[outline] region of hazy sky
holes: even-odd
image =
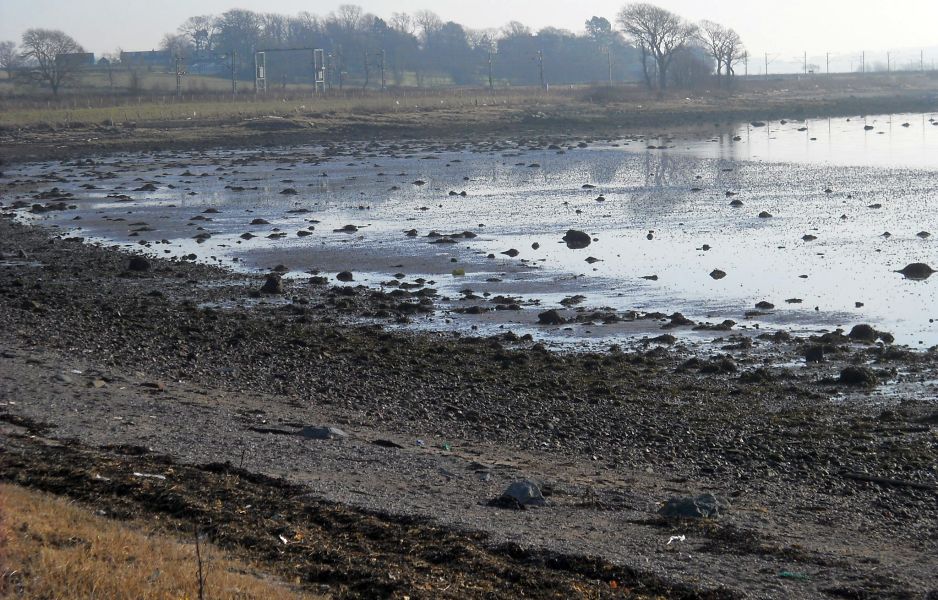
[[[661,0],[656,3],[694,20],[708,18],[737,28],[753,55],[770,52],[780,61],[789,60],[805,51],[814,54],[938,46],[938,0],[893,0],[889,2],[864,0],[710,0]],[[175,30],[187,17],[197,14],[217,14],[231,8],[294,14],[305,10],[325,15],[343,2],[328,0],[313,3],[308,0],[0,0],[0,40],[19,40],[23,30],[32,27],[64,29],[92,52],[156,49],[163,34]],[[580,32],[586,19],[596,14],[612,20],[625,1],[619,0],[594,0],[588,3],[565,0],[361,0],[355,3],[383,18],[396,11],[410,12],[428,7],[446,20],[453,20],[474,28],[499,27],[513,19],[537,28],[550,25]]]

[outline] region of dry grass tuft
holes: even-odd
[[[7,600],[22,598],[53,598],[60,600],[93,598],[124,599],[198,599],[197,565],[194,540],[181,541],[165,535],[149,533],[139,525],[109,520],[59,498],[10,485],[0,485],[0,598]],[[200,544],[206,578],[205,598],[224,599],[311,598],[281,581],[267,575],[254,566],[226,558],[219,549],[208,544]]]

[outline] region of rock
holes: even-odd
[[[752,127],[760,128],[766,126],[765,122],[758,121],[754,121],[750,123]]]
[[[825,350],[823,345],[817,344],[808,346],[805,350],[805,359],[807,363],[820,363],[825,361]]]
[[[931,237],[930,233],[926,231],[921,231],[916,234],[918,238],[925,239]]]
[[[855,341],[867,342],[871,343],[875,341],[879,336],[878,332],[871,326],[867,324],[859,324],[852,328],[848,335],[849,338]]]
[[[266,225],[271,224],[266,220],[262,218],[255,218],[249,223],[252,225]]]
[[[728,274],[719,269],[714,269],[709,275],[712,279],[717,280],[724,279]]]
[[[737,199],[735,199],[730,202],[730,206],[733,207],[742,207],[744,204],[741,200]]]
[[[147,271],[151,269],[151,264],[149,260],[141,256],[133,256],[130,260],[127,268],[131,271],[139,272],[143,272]]]
[[[566,233],[562,239],[570,249],[582,249],[588,247],[592,241],[591,237],[586,232],[570,229]]]
[[[279,193],[282,195],[297,195],[298,193],[297,189],[291,188],[285,188]]]
[[[334,229],[333,232],[350,233],[354,233],[358,231],[358,227],[354,225],[348,224],[338,229]]]
[[[296,434],[306,439],[325,440],[339,440],[348,438],[348,434],[342,430],[336,427],[314,426],[305,426]]]
[[[862,387],[874,387],[877,383],[877,379],[874,373],[869,368],[858,366],[848,366],[841,371],[839,382],[846,385]]]
[[[705,518],[716,519],[720,517],[722,512],[726,512],[730,507],[728,502],[710,493],[695,496],[674,497],[666,501],[657,514],[669,519],[684,519]]]
[[[770,218],[774,215],[766,211],[762,211],[758,216],[760,218],[767,219],[765,218]]]
[[[529,480],[523,480],[512,482],[499,497],[489,502],[490,506],[494,506],[502,508],[525,509],[529,507],[542,507],[546,505],[546,501],[538,484]]]
[[[500,254],[506,255],[513,258],[519,255],[520,253],[518,250],[514,249],[510,249],[508,250],[503,252]]]
[[[538,314],[538,323],[544,325],[560,325],[568,322],[559,313],[557,310],[552,309]]]
[[[353,274],[349,271],[342,271],[336,275],[336,279],[343,282],[349,282],[353,281]]]
[[[898,272],[904,275],[907,279],[918,280],[924,280],[930,277],[935,272],[929,265],[922,263],[913,263],[908,265]]]
[[[279,294],[283,293],[283,283],[280,274],[276,273],[271,273],[267,275],[265,282],[260,291],[267,294]]]
[[[816,236],[809,234],[805,234],[807,235],[802,236],[802,240],[806,242],[809,242],[817,240]]]
[[[536,250],[540,248],[540,244],[538,242],[534,242],[533,244],[532,242],[531,248],[534,250]]]
[[[775,305],[766,301],[761,301],[755,305],[756,308],[762,310],[770,310],[775,308]]]

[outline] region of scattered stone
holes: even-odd
[[[935,272],[929,265],[922,263],[913,263],[908,265],[898,272],[904,275],[907,279],[918,280],[923,280],[927,279]]]
[[[562,317],[557,310],[552,309],[538,314],[538,323],[544,325],[560,325],[565,323],[568,321]]]
[[[712,279],[717,280],[724,279],[728,274],[719,269],[714,269],[709,275]]]
[[[726,512],[730,507],[728,502],[710,493],[695,496],[674,497],[665,502],[663,506],[659,509],[658,514],[669,519],[688,519],[705,518],[716,519],[720,517],[722,512]]]
[[[339,440],[348,438],[348,434],[341,429],[335,427],[315,426],[305,426],[296,434],[306,439],[323,440]]]
[[[546,506],[546,501],[538,484],[529,480],[523,480],[511,483],[501,495],[489,502],[490,506],[501,508],[518,509],[525,509],[531,507],[541,507]]]
[[[266,276],[265,282],[260,291],[267,294],[281,294],[284,290],[281,276],[277,273],[271,273]]]
[[[763,310],[770,310],[775,308],[775,305],[769,302],[765,301],[760,301],[754,306],[758,309]]]
[[[592,241],[591,237],[586,232],[570,229],[566,233],[562,239],[570,249],[582,249],[588,247]]]
[[[807,363],[821,363],[825,361],[825,348],[822,344],[809,345],[805,350],[804,356]]]
[[[336,279],[343,282],[349,282],[353,281],[353,274],[349,271],[342,271],[336,275]]]
[[[877,383],[877,379],[874,373],[869,368],[858,366],[848,366],[841,371],[839,382],[846,385],[861,387],[874,387]]]
[[[128,267],[129,271],[142,272],[149,271],[152,265],[149,260],[144,257],[140,256],[132,256],[129,262]]]

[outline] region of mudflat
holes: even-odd
[[[182,260],[144,259],[17,222],[11,209],[0,220],[0,458],[2,479],[71,497],[113,516],[157,517],[168,527],[200,524],[220,546],[268,562],[312,591],[342,597],[573,597],[927,597],[934,592],[938,482],[934,384],[937,353],[909,351],[861,334],[793,335],[783,331],[745,339],[728,336],[707,348],[664,340],[594,352],[551,352],[534,337],[397,331],[361,322],[379,312],[386,319],[435,310],[431,294],[289,280],[260,292],[270,279]],[[519,480],[544,497],[536,502],[502,496]]]

